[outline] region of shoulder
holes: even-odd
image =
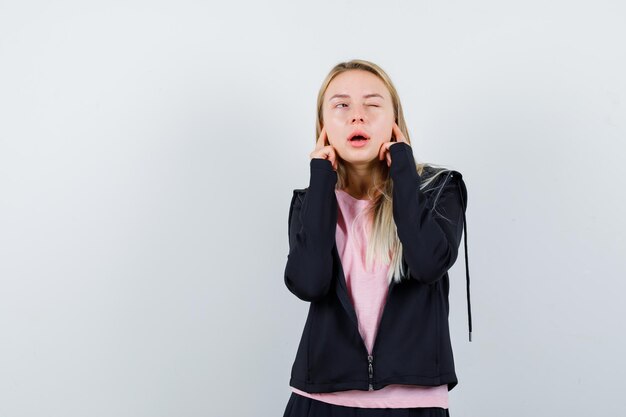
[[[306,188],[298,188],[293,190],[292,201],[299,200],[301,201],[304,197],[308,189],[308,187],[304,187]]]
[[[467,189],[461,172],[454,169],[431,165],[426,164],[423,168],[422,175],[420,175],[421,181],[426,184],[423,188],[423,192],[430,192],[435,197],[435,201],[445,193],[459,193],[461,197],[464,206],[467,206]]]
[[[293,189],[293,192],[289,208],[289,222],[291,222],[292,215],[294,211],[299,211],[303,204],[304,198],[307,191],[308,187],[306,188],[301,188]]]
[[[434,187],[445,185],[458,181],[462,181],[463,176],[462,173],[457,170],[444,167],[427,164],[423,166],[422,174],[420,176],[421,183],[428,183],[429,186]]]

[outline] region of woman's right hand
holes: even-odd
[[[330,160],[331,163],[334,170],[337,171],[337,155],[335,150],[333,146],[328,143],[327,146],[327,140],[328,138],[324,127],[323,127],[318,138],[314,151],[310,153],[310,158],[326,159]]]

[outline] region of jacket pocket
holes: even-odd
[[[298,346],[295,359],[294,360],[291,371],[291,377],[299,381],[306,382],[309,380],[308,363],[308,356],[310,340],[311,326],[313,319],[313,304],[310,304],[309,309],[305,323]]]
[[[315,313],[311,328],[308,357],[310,384],[321,384],[344,383],[356,381],[368,382],[368,371],[367,352],[357,328],[344,309],[337,297],[329,296],[315,303]]]
[[[379,344],[374,354],[376,380],[383,383],[385,379],[394,380],[404,377],[412,377],[435,378],[439,376],[439,339],[440,311],[438,307],[437,282],[429,285],[420,283],[414,280],[409,280],[399,283],[391,294],[386,307],[388,316],[381,323],[385,324],[378,329]]]

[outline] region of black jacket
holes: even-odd
[[[391,283],[370,357],[359,331],[355,310],[348,295],[345,278],[335,241],[337,217],[337,200],[334,192],[338,176],[328,159],[310,159],[310,182],[307,188],[294,190],[288,220],[289,252],[284,274],[284,282],[291,293],[310,303],[308,314],[292,368],[290,385],[306,392],[326,392],[348,390],[377,390],[389,384],[409,384],[431,386],[448,384],[448,391],[457,385],[448,321],[449,269],[456,261],[465,222],[467,192],[461,174],[454,170],[441,175],[423,191],[419,188],[422,178],[417,174],[412,148],[402,141],[390,147],[391,160],[390,175],[393,182],[393,216],[403,248],[403,264],[409,275],[399,283]],[[468,317],[471,342],[471,315],[469,299],[469,273],[467,273]],[[466,263],[467,268],[467,231],[465,235]],[[432,174],[434,168],[427,166],[427,173]]]

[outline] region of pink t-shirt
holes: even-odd
[[[389,266],[375,262],[372,268],[368,269],[365,262],[367,247],[367,240],[371,226],[371,217],[362,216],[355,220],[356,215],[362,212],[370,204],[370,200],[358,200],[344,191],[335,189],[338,203],[338,218],[336,232],[336,243],[343,267],[349,294],[356,311],[359,325],[359,331],[370,354],[386,299],[389,283],[386,276]],[[308,393],[292,387],[292,391],[300,395],[337,405],[368,408],[392,408],[435,407],[448,408],[448,391],[447,384],[432,387],[403,384],[392,384],[375,391],[351,390],[323,393]]]

